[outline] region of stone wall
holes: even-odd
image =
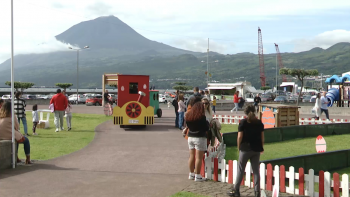
[[[6,169],[11,168],[12,162],[12,144],[11,140],[0,140],[0,170],[2,169]]]

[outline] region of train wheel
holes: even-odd
[[[120,125],[120,128],[125,128],[125,125]]]
[[[163,110],[159,109],[157,111],[157,116],[158,118],[162,117],[162,111]]]

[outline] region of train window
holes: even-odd
[[[131,82],[130,84],[129,82],[129,94],[138,94],[138,83]]]
[[[157,99],[158,101],[159,99],[159,95],[158,93],[156,97]]]
[[[153,94],[153,99],[155,102],[156,98],[156,94]]]

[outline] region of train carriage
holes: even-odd
[[[121,128],[127,125],[150,125],[154,124],[154,107],[150,105],[149,76],[143,75],[118,75],[118,95],[117,106],[113,108],[114,124],[116,125],[120,125]]]

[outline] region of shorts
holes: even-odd
[[[199,138],[193,137],[188,137],[188,145],[190,150],[197,149],[195,150],[202,151],[207,151],[207,139],[204,137]]]

